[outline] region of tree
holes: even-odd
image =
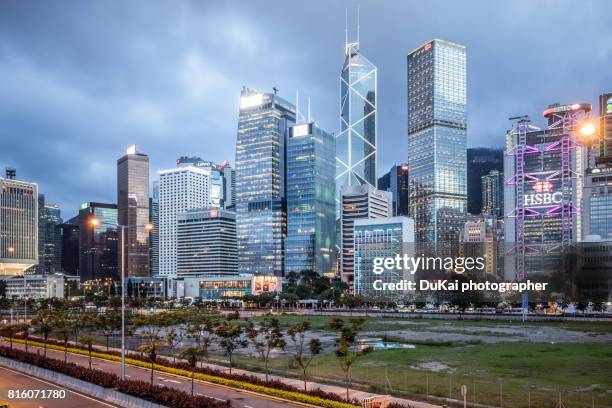
[[[80,343],[86,347],[88,351],[89,359],[89,369],[93,368],[92,367],[92,355],[94,340],[95,340],[93,336],[88,334],[89,335],[82,336],[80,339]]]
[[[96,325],[100,329],[106,340],[106,351],[109,352],[109,341],[111,336],[115,335],[121,328],[121,317],[117,310],[113,310],[108,313],[100,315],[97,320]]]
[[[213,340],[215,335],[215,329],[217,324],[218,323],[205,316],[197,317],[186,327],[186,335],[195,341],[201,353],[201,365],[204,359],[208,358],[208,353],[209,347]]]
[[[159,334],[161,329],[159,324],[163,322],[164,316],[157,316],[153,315],[140,318],[141,319],[136,320],[136,325],[141,327],[142,329],[140,336],[145,342],[137,348],[138,350],[146,354],[151,363],[150,383],[153,387],[154,377],[154,370],[158,349],[161,344],[161,339]]]
[[[246,332],[247,336],[253,345],[257,353],[264,363],[265,371],[265,380],[268,382],[269,371],[268,364],[271,351],[276,348],[284,349],[286,345],[282,331],[281,331],[278,319],[274,318],[265,317],[257,327],[252,321],[247,322]]]
[[[191,368],[191,395],[194,396],[194,372],[197,365],[198,360],[202,359],[202,349],[197,346],[189,346],[191,347],[186,347],[181,350],[179,354],[179,357],[187,360]]]
[[[25,331],[27,331],[27,325],[21,324],[10,324],[2,327],[1,332],[9,337],[9,345],[11,351],[13,348],[13,339],[15,335],[16,334]]]
[[[36,331],[41,334],[44,340],[44,355],[46,358],[47,346],[48,338],[54,327],[56,322],[56,319],[52,311],[45,310],[32,320],[32,323]]]
[[[310,324],[308,321],[304,321],[298,324],[293,325],[288,328],[287,332],[295,348],[295,354],[292,356],[295,362],[299,365],[302,370],[304,382],[304,391],[307,392],[307,370],[310,364],[316,355],[320,354],[322,348],[320,340],[316,338],[311,339],[306,347],[306,334],[310,328]]]
[[[247,342],[242,338],[243,332],[242,327],[236,324],[225,321],[215,327],[215,335],[220,338],[219,346],[223,349],[225,356],[228,357],[229,363],[229,371],[231,375],[233,364],[233,356],[236,350],[247,346]]]
[[[58,339],[62,341],[64,344],[64,353],[65,351],[64,360],[65,364],[67,361],[68,342],[70,337],[71,331],[66,321],[59,321],[62,322],[58,324],[58,328],[56,330],[56,334]]]
[[[349,390],[351,383],[350,370],[357,359],[373,351],[373,347],[363,347],[357,340],[365,319],[359,318],[350,319],[348,323],[340,318],[333,318],[329,325],[331,329],[338,332],[338,336],[335,340],[335,352],[336,356],[340,362],[342,370],[344,371],[346,380],[346,398],[349,402]]]
[[[166,345],[172,350],[182,342],[184,336],[182,330],[180,331],[173,327],[167,332],[164,338]],[[176,355],[173,351],[173,359],[176,363]]]

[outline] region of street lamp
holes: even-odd
[[[125,231],[128,227],[127,225],[123,225],[110,223],[103,223],[109,226],[113,226],[121,230],[121,304],[121,375],[120,377],[123,382],[125,378],[125,302]],[[90,221],[91,226],[95,228],[103,224],[98,218],[92,217]],[[151,232],[155,227],[151,224],[142,225],[146,231]]]

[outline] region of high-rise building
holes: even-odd
[[[210,189],[211,201],[215,207],[221,207],[227,209],[232,209],[235,204],[235,171],[231,168],[229,160],[225,160],[222,164],[217,164],[210,161],[206,161],[196,156],[191,157],[181,156],[177,161],[177,167],[193,166],[205,169],[210,172]]]
[[[59,228],[61,236],[61,272],[73,276],[79,276],[79,260],[80,256],[79,249],[79,223],[78,216],[77,216],[62,224],[61,224]]]
[[[503,278],[503,257],[504,253],[503,240],[503,221],[489,214],[481,216],[469,216],[466,222],[460,238],[460,249],[459,253],[460,257],[468,258],[484,258],[484,270],[475,269],[476,278],[497,280]]]
[[[497,149],[478,147],[476,148],[467,148],[467,213],[474,215],[480,215],[483,211],[483,205],[482,176],[488,175],[490,172],[495,170],[503,174],[503,169],[504,153],[503,149]]]
[[[38,208],[39,216],[38,227],[39,243],[38,247],[39,255],[39,262],[36,268],[36,273],[41,275],[46,274],[50,274],[61,271],[61,231],[58,227],[62,222],[59,205],[55,204],[45,205],[45,196],[42,194],[38,194]]]
[[[340,265],[340,275],[343,281],[349,285],[349,289],[352,293],[354,289],[354,221],[358,219],[381,218],[391,217],[392,213],[392,193],[378,190],[367,184],[355,186],[344,186],[341,192],[340,234],[341,238]]]
[[[393,196],[393,216],[408,216],[409,212],[409,195],[410,191],[409,186],[409,166],[406,162],[402,164],[391,166],[390,171],[378,179],[378,189],[391,192]]]
[[[496,170],[491,170],[488,174],[481,177],[482,191],[482,214],[490,215],[496,218],[503,218],[503,174]]]
[[[414,223],[412,219],[402,216],[397,217],[366,219],[358,219],[354,221],[354,259],[355,275],[354,286],[355,294],[361,294],[370,298],[374,297],[401,298],[403,293],[399,291],[397,292],[376,290],[374,282],[387,283],[397,283],[402,280],[413,281],[413,274],[408,270],[388,270],[379,274],[374,272],[374,258],[395,258],[398,254],[401,258],[405,255],[414,257]]]
[[[236,231],[236,220],[235,213],[216,208],[207,208],[188,210],[177,215],[177,274],[178,278],[201,276],[214,276],[232,274],[237,274],[238,268],[238,261]]]
[[[118,233],[117,222],[117,205],[113,204],[93,202],[86,202],[81,204],[78,217],[79,235],[79,275],[82,282],[98,279],[102,280],[106,279],[115,280],[119,279]],[[98,225],[93,225],[92,219],[98,220]]]
[[[466,146],[467,125],[466,102],[466,50],[464,46],[446,41],[435,39],[417,48],[407,55],[408,145],[408,163],[410,167],[410,214],[415,222],[417,247],[424,251],[434,251],[439,255],[450,255],[456,250],[459,234],[465,220],[466,208]]]
[[[125,254],[125,276],[149,276],[149,232],[147,228],[149,221],[149,159],[147,155],[136,151],[136,145],[129,148],[124,156],[117,160],[117,196],[118,224],[126,227],[125,236],[125,242],[120,242],[119,259],[117,264],[121,265],[121,255]]]
[[[604,240],[612,240],[612,161],[608,164],[602,161],[594,168],[589,168],[585,171],[582,216],[583,236],[592,235],[597,235]]]
[[[177,168],[159,171],[159,275],[170,277],[176,277],[177,271],[177,214],[196,208],[219,207],[218,195],[214,200],[211,196],[211,169],[189,165],[185,165]]]
[[[345,58],[340,77],[340,131],[336,137],[336,194],[340,195],[341,187],[367,184],[375,188],[377,184],[377,105],[377,69],[360,51],[358,42],[348,43],[348,40],[345,44]],[[337,196],[338,204],[341,199]]]
[[[236,209],[238,242],[239,272],[244,273],[284,276],[284,240],[286,233],[286,143],[288,130],[295,122],[295,107],[275,94],[263,93],[243,88],[241,95],[236,150]]]
[[[598,162],[606,162],[612,165],[612,93],[607,93],[600,95],[599,100],[600,127],[599,144],[599,155]]]
[[[0,275],[15,275],[22,274],[28,269],[38,263],[38,189],[37,184],[0,177]]]
[[[335,158],[334,151],[335,145],[333,135],[319,128],[315,122],[296,125],[290,128],[287,146],[287,234],[285,248],[285,273],[311,271],[321,274],[332,275],[335,268],[334,252],[335,248]]]
[[[151,276],[155,276],[159,274],[159,180],[155,180],[153,183],[153,193],[149,201],[149,221],[153,228],[150,232],[150,247],[149,251],[150,269]]]
[[[577,136],[579,125],[591,112],[591,104],[555,105],[544,110],[544,116],[549,121],[545,128],[535,127],[527,117],[520,117],[506,136],[506,152],[504,160],[504,223],[507,252],[505,259],[505,278],[509,280],[538,279],[544,281],[561,271],[563,254],[572,244],[581,239],[581,208],[583,201],[583,176],[587,161],[586,153]]]

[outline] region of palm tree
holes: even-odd
[[[53,328],[54,324],[54,317],[51,313],[47,311],[40,314],[38,317],[34,318],[32,322],[35,327],[36,331],[43,335],[44,342],[44,355],[46,358],[47,346],[48,338]]]
[[[93,349],[94,337],[90,335],[85,335],[80,338],[80,343],[87,347],[87,348],[89,355],[89,369],[93,368],[92,367],[92,353]]]
[[[202,357],[202,349],[199,347],[190,347],[186,347],[181,350],[179,354],[179,358],[186,359],[191,367],[191,396],[195,395],[194,394],[194,372],[197,365],[198,360]]]
[[[70,337],[71,331],[67,324],[62,321],[60,321],[63,325],[58,327],[57,331],[56,331],[58,339],[62,341],[64,344],[64,351],[65,353],[64,358],[64,362],[66,363],[67,362],[67,358],[68,342]]]

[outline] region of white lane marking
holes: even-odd
[[[96,399],[66,387],[61,386],[41,379],[22,372],[13,370],[5,367],[0,367],[2,369],[31,378],[32,379],[59,389],[64,389],[69,392],[80,396],[95,402],[105,405],[109,407],[116,408],[116,406],[107,403]]]
[[[211,396],[197,392],[194,394],[201,396],[202,396],[213,399],[224,402],[228,401],[226,400],[212,396]]]

